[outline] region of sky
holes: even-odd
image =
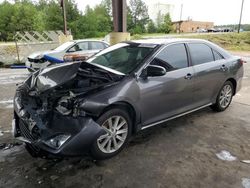
[[[166,2],[175,5],[174,11],[172,17],[173,21],[180,20],[180,14],[181,4],[183,4],[182,20],[187,20],[189,16],[192,20],[201,21],[211,21],[215,23],[215,25],[230,24],[238,24],[239,20],[242,0],[159,0],[162,2]],[[243,24],[250,24],[250,0],[244,0],[244,5],[242,21]],[[84,12],[86,4],[92,7],[101,2],[101,0],[75,0],[78,5],[79,9]],[[148,5],[157,0],[142,0]]]

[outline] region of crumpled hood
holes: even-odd
[[[38,73],[34,74],[33,77],[36,77],[32,79],[31,88],[35,87],[37,91],[42,92],[43,92],[51,88],[61,85],[66,82],[74,78],[76,75],[80,66],[81,62],[74,62],[70,63],[66,63],[59,65],[49,67],[44,69]]]
[[[38,92],[41,93],[50,89],[61,85],[71,80],[76,77],[79,72],[79,71],[84,69],[81,65],[82,63],[86,63],[86,66],[93,66],[98,68],[109,72],[118,76],[124,76],[124,74],[109,68],[99,65],[94,64],[90,64],[86,62],[71,62],[69,63],[65,63],[52,66],[46,68],[42,70],[36,72],[32,74],[30,78],[26,80],[26,84],[29,85],[30,89],[34,89]],[[91,79],[91,75],[89,75],[90,77]],[[88,78],[88,75],[84,75],[87,76]]]

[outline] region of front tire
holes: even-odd
[[[233,82],[227,81],[226,81],[219,92],[219,93],[216,99],[216,103],[211,106],[211,108],[215,111],[219,112],[223,111],[227,109],[231,103],[234,91],[234,87],[232,83]]]
[[[115,109],[111,109],[100,116],[96,122],[106,131],[106,134],[100,136],[94,143],[91,149],[91,154],[94,159],[101,160],[110,158],[116,155],[125,147],[128,142],[129,138],[131,135],[132,126],[132,122],[130,117],[126,111],[118,108],[113,108]]]

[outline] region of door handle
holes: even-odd
[[[224,72],[227,71],[228,68],[224,65],[222,65],[220,69],[221,70]]]
[[[188,73],[184,78],[188,80],[190,80],[192,78],[192,74]]]

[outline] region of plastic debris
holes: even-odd
[[[241,160],[242,163],[250,164],[250,160]]]
[[[248,178],[242,178],[242,186],[245,188],[250,188],[250,179]]]
[[[50,179],[53,181],[54,181],[59,178],[58,176],[54,175],[53,175],[49,177],[51,178]]]
[[[231,153],[225,150],[220,151],[222,152],[216,154],[217,157],[222,160],[227,161],[235,161],[237,158],[235,156],[231,155]]]

